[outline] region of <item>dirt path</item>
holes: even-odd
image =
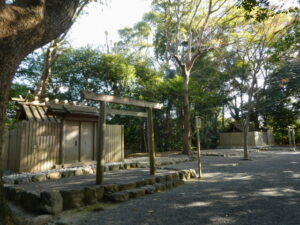
[[[66,216],[60,220],[63,224],[90,225],[102,224],[127,225],[186,225],[190,224],[213,225],[229,224],[234,225],[300,225],[300,152],[275,152],[273,153],[255,153],[254,161],[241,161],[237,159],[229,159],[224,158],[224,163],[219,162],[219,166],[211,166],[206,169],[206,179],[202,181],[193,181],[185,185],[163,193],[159,193],[123,203],[115,208],[102,211]],[[197,164],[189,163],[188,168]],[[186,164],[178,164],[183,167]],[[218,158],[219,161],[223,159]]]

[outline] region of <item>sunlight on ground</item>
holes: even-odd
[[[299,174],[295,173],[291,175],[292,178],[299,179],[300,178],[300,174],[298,173]]]
[[[253,176],[245,174],[246,173],[237,173],[236,175],[231,177],[227,177],[227,179],[225,176],[224,180],[228,181],[237,180],[252,180],[253,178]]]
[[[193,202],[189,204],[185,205],[186,204],[176,204],[172,207],[178,209],[185,208],[200,207],[204,207],[212,205],[212,202],[203,202],[199,201],[197,202]]]
[[[266,189],[261,189],[260,191],[255,193],[255,195],[262,196],[272,196],[276,197],[281,196],[286,196],[288,194],[299,194],[300,192],[299,190],[296,190],[292,188],[264,188]]]
[[[237,166],[240,164],[236,163],[229,163],[225,164],[211,164],[211,166],[218,167],[231,166]]]

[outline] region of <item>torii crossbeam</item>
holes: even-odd
[[[117,97],[115,96],[98,94],[84,91],[82,95],[84,99],[96,101],[100,102],[100,106],[98,122],[97,137],[97,161],[96,180],[96,184],[102,185],[104,180],[104,159],[103,154],[105,146],[106,119],[106,115],[109,114],[124,115],[142,117],[146,117],[147,121],[148,135],[147,134],[148,142],[149,155],[150,167],[150,175],[155,175],[155,144],[154,139],[153,116],[153,109],[161,109],[163,104],[157,103],[149,102]],[[106,109],[106,103],[112,103],[142,107],[147,109],[147,113],[143,112],[139,112],[122,110]]]

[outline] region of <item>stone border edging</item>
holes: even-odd
[[[28,211],[38,213],[57,214],[65,210],[77,208],[103,201],[122,202],[134,198],[140,197],[146,194],[150,194],[167,190],[185,183],[183,182],[192,178],[196,178],[196,173],[194,169],[189,170],[182,170],[167,174],[167,175],[156,176],[131,183],[117,184],[97,185],[90,187],[86,187],[82,189],[70,190],[64,190],[44,191],[38,194],[38,193],[27,191],[17,186],[5,184],[4,187],[5,195],[8,200],[13,202]]]
[[[25,184],[39,182],[43,182],[47,180],[61,179],[61,178],[91,174],[96,174],[96,168],[94,164],[90,166],[81,167],[66,169],[58,170],[54,170],[47,172],[29,173],[25,173],[23,177],[22,174],[18,175],[14,175],[4,176],[3,180],[5,184]],[[138,168],[149,168],[149,163],[141,162],[120,162],[118,163],[108,163],[104,168],[104,172],[111,171],[116,171],[125,169]],[[190,161],[194,161],[196,159],[192,158],[182,160],[174,161],[167,161],[161,162],[156,165],[158,167],[173,164],[181,163]]]

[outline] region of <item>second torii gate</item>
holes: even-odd
[[[82,92],[83,99],[98,101],[100,102],[100,106],[98,122],[97,143],[97,159],[96,180],[96,184],[103,184],[104,178],[104,161],[103,154],[105,146],[106,115],[109,114],[124,115],[142,117],[147,117],[148,139],[149,158],[150,164],[150,175],[155,175],[155,148],[154,139],[153,116],[153,109],[161,109],[163,104],[157,103],[149,102],[130,99],[107,95],[97,94],[89,92]],[[106,103],[114,103],[134,106],[147,108],[147,112],[139,112],[122,110],[108,109],[107,110]]]

